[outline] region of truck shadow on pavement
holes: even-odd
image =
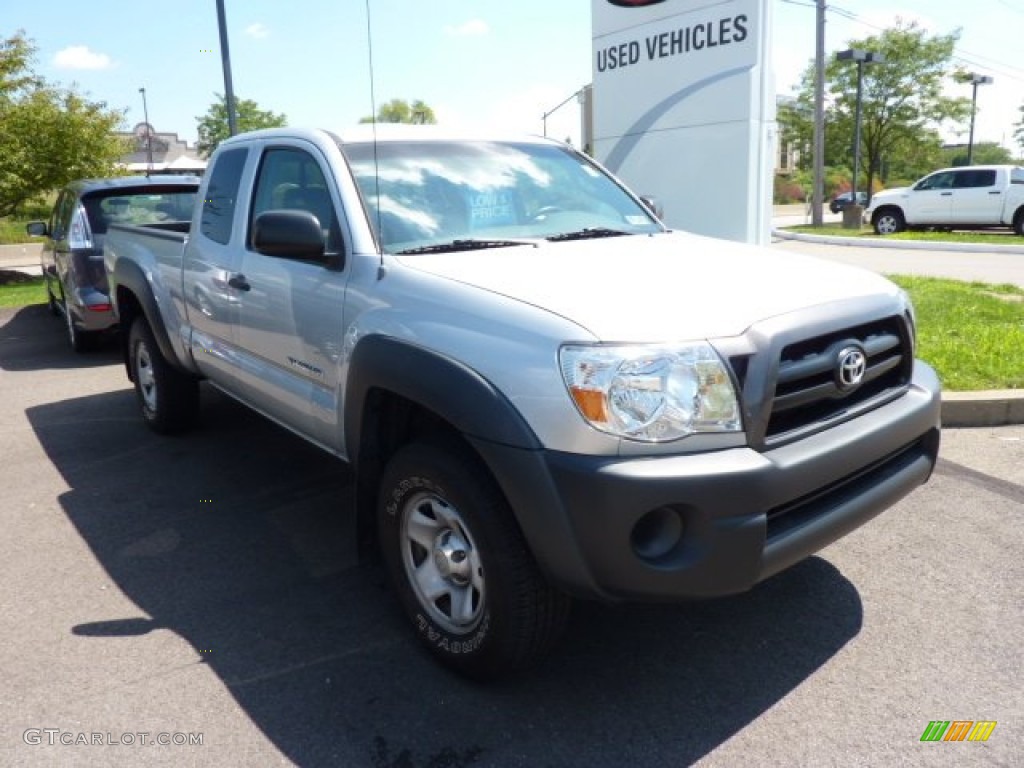
[[[829,660],[860,631],[863,610],[857,590],[827,561],[814,557],[740,597],[680,606],[608,606],[579,603],[564,643],[537,670],[515,681],[487,687],[467,682],[439,668],[419,646],[400,614],[379,565],[355,562],[349,479],[345,465],[215,392],[204,388],[202,428],[179,438],[161,438],[149,433],[138,418],[131,389],[32,407],[27,414],[41,445],[70,488],[59,499],[67,516],[117,587],[138,606],[138,615],[102,616],[66,629],[71,637],[95,644],[169,628],[196,648],[196,661],[215,673],[246,715],[284,755],[297,764],[389,767],[686,765],[702,757],[757,719]],[[89,430],[68,427],[89,415]]]

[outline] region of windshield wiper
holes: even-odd
[[[398,255],[440,253],[477,250],[525,245],[538,246],[539,241],[535,239],[519,238],[490,239],[478,238],[469,238],[465,239],[455,239],[451,241],[397,251]]]
[[[548,236],[546,239],[553,242],[562,241],[590,239],[599,238],[621,236],[632,234],[624,231],[602,227],[588,227],[580,230]]]

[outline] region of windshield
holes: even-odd
[[[651,213],[592,163],[565,148],[555,145],[475,141],[426,141],[390,142],[378,143],[376,162],[372,143],[343,145],[367,206],[373,228],[384,251],[394,253],[451,248],[464,249],[467,243],[481,243],[490,247],[517,244],[525,239],[564,239],[578,233],[646,234],[664,231]]]

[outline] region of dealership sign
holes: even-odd
[[[664,205],[666,223],[696,232],[752,242],[767,241],[775,138],[774,91],[767,62],[771,0],[592,0],[593,36],[593,148],[596,157],[640,193],[658,198]]]

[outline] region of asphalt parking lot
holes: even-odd
[[[461,768],[471,766],[756,766],[1024,765],[1024,590],[1024,427],[946,431],[937,473],[929,484],[848,538],[740,597],[681,606],[577,606],[570,631],[556,654],[529,677],[487,688],[452,677],[427,658],[408,631],[377,567],[354,561],[345,466],[212,391],[204,390],[202,428],[178,439],[158,438],[143,427],[114,346],[77,358],[65,346],[61,323],[35,306],[0,312],[0,470],[3,480],[0,615],[0,765],[369,766],[373,768]],[[989,720],[998,722],[987,743],[920,742],[931,720]],[[159,735],[185,742],[199,734],[203,744],[153,745]]]

